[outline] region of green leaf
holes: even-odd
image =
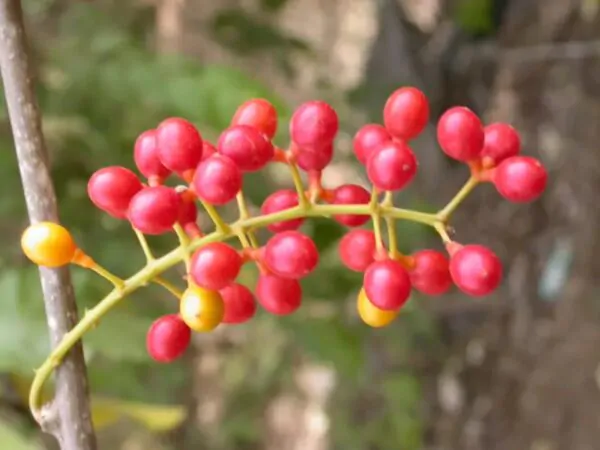
[[[493,30],[493,0],[461,0],[456,7],[455,14],[455,19],[460,26],[465,30],[474,34],[481,33],[486,33]]]
[[[38,450],[41,448],[34,441],[26,438],[17,431],[14,428],[4,421],[0,421],[0,448],[14,450]]]

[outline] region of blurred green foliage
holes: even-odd
[[[100,262],[122,276],[131,274],[144,264],[142,254],[130,229],[93,208],[86,195],[86,181],[97,168],[109,165],[133,166],[131,152],[136,135],[168,116],[182,116],[196,123],[205,137],[214,141],[240,103],[252,97],[266,97],[273,101],[282,117],[278,141],[284,142],[289,106],[251,76],[226,67],[207,65],[183,58],[160,57],[148,50],[144,38],[153,20],[145,9],[121,8],[118,2],[107,8],[75,3],[60,14],[51,43],[40,42],[35,48],[39,62],[39,97],[44,113],[44,127],[52,156],[53,173],[63,221],[73,231],[79,243]],[[317,220],[305,226],[323,253],[320,270],[304,284],[307,305],[294,317],[275,318],[263,313],[244,327],[245,340],[224,353],[225,362],[221,374],[227,408],[216,449],[238,449],[261,441],[261,414],[272,395],[290,386],[295,354],[336,368],[339,382],[330,410],[336,449],[416,450],[422,447],[423,431],[419,413],[420,381],[408,368],[375,375],[374,365],[398,364],[415,350],[436,345],[435,331],[428,317],[413,305],[392,329],[369,330],[348,311],[362,278],[339,265],[336,244],[344,230],[332,221]],[[188,398],[193,371],[188,360],[168,366],[153,364],[145,352],[145,332],[158,315],[173,311],[173,300],[152,286],[136,294],[116,308],[84,340],[94,401],[94,414],[97,425],[108,425],[126,417],[154,432],[176,427],[181,421],[181,407]],[[26,220],[6,113],[0,110],[0,190],[14,194],[0,196],[0,225],[5,229],[0,269],[0,371],[14,375],[26,385],[34,368],[45,359],[49,346],[37,270],[22,260],[17,242]],[[236,40],[258,49],[264,42],[279,43],[284,54],[290,47],[305,51],[303,44],[277,34],[263,23],[250,23],[230,12],[228,17],[216,17],[214,24],[234,27],[240,34]],[[73,269],[74,282],[81,311],[94,306],[111,287],[88,272]],[[258,205],[273,187],[261,173],[245,181],[250,202]],[[398,224],[404,249],[424,238],[423,229]],[[34,19],[44,21],[52,2],[30,4]],[[158,253],[176,245],[172,237],[151,240]],[[276,11],[284,1],[262,0],[264,8]],[[35,447],[15,441],[5,448],[28,450]],[[0,420],[0,442],[4,443],[2,433],[14,434]],[[250,285],[257,274],[250,270],[242,276]],[[367,419],[358,417],[364,408],[370,409]],[[328,314],[314,314],[324,307]]]

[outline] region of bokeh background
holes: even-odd
[[[445,159],[435,143],[435,122],[445,107],[469,105],[487,121],[509,121],[521,131],[526,153],[541,158],[550,171],[550,186],[541,200],[527,207],[504,203],[489,185],[480,188],[455,215],[456,239],[491,246],[505,261],[506,275],[502,288],[492,297],[475,301],[455,292],[437,299],[414,297],[395,325],[383,330],[367,329],[355,315],[355,297],[361,279],[340,267],[335,248],[343,230],[330,221],[314,221],[304,226],[323,250],[321,268],[305,282],[305,305],[293,317],[277,318],[261,313],[247,325],[221,328],[214,334],[195,337],[194,347],[181,362],[164,367],[151,362],[145,351],[145,332],[158,315],[176,310],[174,301],[162,291],[148,286],[117,307],[84,340],[93,396],[94,416],[102,449],[137,450],[595,450],[600,442],[600,325],[598,237],[600,177],[600,1],[591,0],[25,0],[25,8],[62,219],[89,253],[119,275],[130,275],[143,264],[143,256],[129,227],[95,210],[85,193],[89,175],[103,164],[133,166],[132,147],[137,134],[173,114],[194,121],[208,140],[216,138],[240,103],[257,95],[274,101],[282,117],[277,143],[286,145],[288,116],[303,101],[320,97],[338,108],[341,124],[335,161],[325,174],[329,184],[367,181],[351,152],[351,138],[361,123],[381,121],[381,110],[387,95],[403,84],[424,88],[432,104],[432,123],[414,146],[421,163],[417,181],[397,199],[402,205],[433,211],[448,201],[468,176],[466,168]],[[0,447],[9,450],[54,449],[54,444],[40,434],[27,413],[25,396],[34,371],[49,350],[37,270],[25,261],[16,243],[27,223],[5,107],[0,112],[0,354]],[[286,170],[278,166],[245,182],[252,205],[259,205],[270,191],[289,184]],[[109,289],[107,283],[78,269],[72,269],[80,311],[95,305]],[[400,244],[404,251],[441,245],[428,229],[399,222]],[[158,252],[174,247],[174,238],[151,240]],[[242,277],[251,285],[256,274],[249,270]]]

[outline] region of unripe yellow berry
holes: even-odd
[[[357,307],[359,315],[363,321],[363,322],[372,327],[377,328],[384,327],[392,323],[399,313],[399,311],[391,311],[381,310],[371,303],[366,294],[364,288],[362,288],[358,296],[357,303]]]
[[[21,242],[22,249],[26,256],[33,262],[38,265],[52,268],[63,266],[71,262],[77,250],[77,246],[68,230],[60,225],[52,222],[40,222],[29,226],[22,235]]]
[[[219,292],[205,289],[198,286],[190,286],[184,293],[181,299],[180,306],[180,314],[184,322],[193,330],[197,332],[207,332],[216,328],[222,321],[224,317],[224,302]]]

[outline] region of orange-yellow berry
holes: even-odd
[[[58,267],[63,266],[71,262],[77,250],[77,246],[68,230],[60,225],[52,222],[40,222],[29,226],[22,235],[21,242],[21,246],[23,251],[28,258],[37,265],[49,267]]]
[[[180,306],[180,313],[183,320],[191,329],[197,332],[207,332],[213,330],[223,321],[224,315],[224,303],[219,291],[208,290],[195,285],[188,288],[184,293],[181,299]]]
[[[372,327],[377,328],[384,327],[392,323],[399,313],[399,311],[391,311],[381,310],[371,303],[367,296],[364,288],[362,288],[358,296],[357,303],[357,307],[359,315],[363,321],[363,322]]]

